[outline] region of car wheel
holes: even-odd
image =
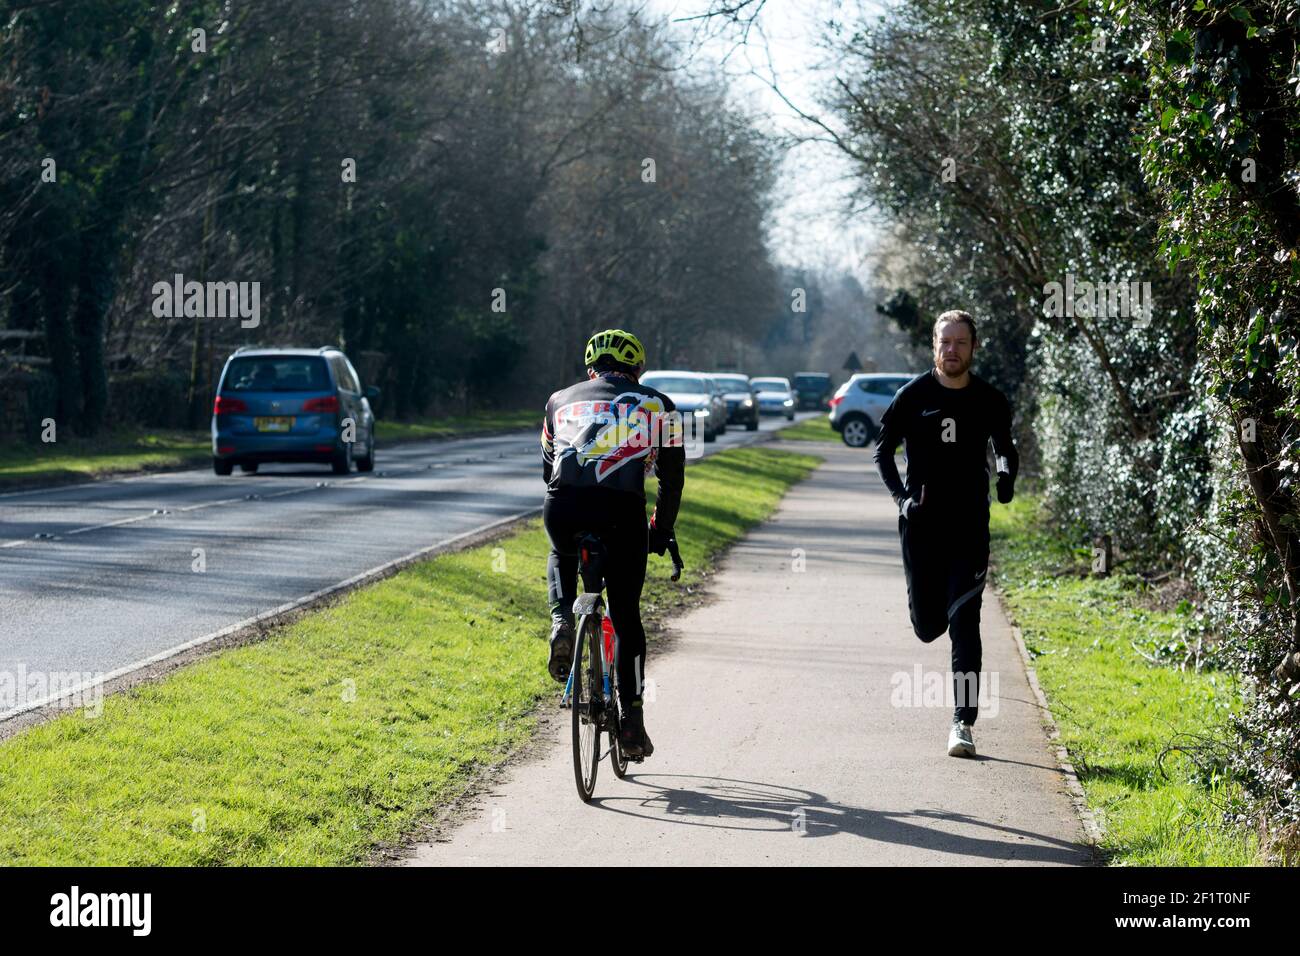
[[[786,412],[786,416],[787,421],[793,421],[795,416],[793,411]]]
[[[759,422],[756,416],[752,419],[746,423],[746,431],[756,431],[759,426]]]
[[[372,434],[369,442],[368,453],[365,458],[357,459],[357,470],[360,472],[372,472],[375,464],[374,439]]]
[[[841,431],[841,438],[848,447],[861,448],[869,444],[874,437],[874,431],[868,419],[856,416],[845,421]]]
[[[228,476],[232,474],[233,468],[233,462],[229,460],[225,460],[213,457],[213,469],[215,474],[219,476]]]
[[[715,442],[717,438],[717,434],[715,430],[706,428],[704,436],[704,441],[707,443]]]
[[[252,474],[256,474],[258,470],[259,464],[255,462],[247,462],[239,464],[240,469],[243,473]]]
[[[345,442],[342,452],[336,452],[331,462],[332,469],[334,474],[346,474],[350,473],[353,459],[351,442]]]

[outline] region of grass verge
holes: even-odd
[[[413,422],[377,421],[376,438],[381,444],[400,441],[457,437],[462,435],[483,432],[507,431],[529,427],[541,428],[542,412],[534,409],[518,409],[505,411],[485,410],[448,418],[418,420]]]
[[[1224,715],[1238,700],[1239,690],[1230,673],[1186,670],[1151,663],[1141,655],[1168,646],[1188,620],[1182,613],[1151,610],[1142,599],[1142,582],[1134,576],[1117,573],[1105,579],[1058,574],[1061,569],[1088,565],[1087,548],[1081,554],[1044,522],[1039,498],[1020,494],[1011,506],[992,508],[991,535],[996,578],[1013,619],[1018,624],[1086,797],[1104,833],[1101,851],[1112,865],[1220,866],[1261,864],[1254,837],[1224,828],[1219,809],[1231,798],[1234,785],[1212,766],[1202,769],[1181,752],[1161,753],[1183,735],[1223,735]]]
[[[206,431],[170,430],[121,431],[95,438],[61,437],[54,443],[18,444],[0,450],[0,488],[43,484],[56,484],[85,479],[108,473],[160,470],[198,464],[209,460],[211,455],[210,437]]]
[[[98,718],[71,712],[0,743],[0,859],[15,865],[338,865],[362,862],[375,845],[394,842],[464,789],[478,768],[501,760],[530,737],[537,702],[557,692],[545,670],[547,540],[536,520],[503,540],[410,567],[277,631],[265,641],[213,655],[164,679],[103,700]],[[759,447],[728,450],[690,468],[678,529],[687,570],[678,586],[668,582],[669,562],[653,556],[644,604],[650,617],[681,601],[681,587],[700,581],[719,552],[772,512],[789,486],[807,475],[818,459]],[[556,779],[557,794],[571,798],[571,779]]]
[[[61,484],[114,474],[164,470],[206,464],[212,456],[209,431],[168,430],[140,431],[120,431],[92,439],[69,437],[47,444],[20,444],[0,451],[0,488]],[[535,425],[540,428],[541,413],[535,410],[487,411],[446,418],[405,422],[377,421],[376,438],[380,446],[410,440],[449,438],[472,434],[508,431]]]
[[[812,441],[841,442],[841,438],[830,426],[828,416],[819,413],[813,417],[784,428],[779,431],[780,439],[786,439]]]

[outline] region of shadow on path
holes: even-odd
[[[690,775],[629,774],[626,781],[646,789],[644,796],[596,797],[590,805],[617,813],[654,819],[667,819],[683,825],[741,830],[803,831],[802,838],[845,835],[989,860],[1015,859],[1038,863],[1077,864],[1089,862],[1091,854],[1086,846],[962,814],[930,809],[907,811],[874,810],[836,803],[813,791],[760,782]],[[990,839],[950,832],[930,825],[936,820],[998,833]],[[1022,837],[1024,842],[1009,843],[1006,837]]]

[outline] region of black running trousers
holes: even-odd
[[[977,508],[958,514],[946,515],[936,511],[922,512],[911,520],[899,515],[899,529],[912,627],[918,638],[929,644],[947,631],[951,639],[954,702],[954,718],[973,725],[978,715],[979,674],[982,664],[982,647],[979,627],[982,598],[989,558],[988,509]]]
[[[564,487],[545,497],[542,517],[551,545],[548,566],[548,593],[552,612],[572,618],[572,608],[577,596],[578,538],[587,532],[598,536],[606,548],[605,575],[608,613],[616,633],[615,664],[621,698],[625,705],[642,700],[646,638],[640,614],[640,602],[647,567],[648,531],[644,500],[635,494],[596,488],[575,489]]]

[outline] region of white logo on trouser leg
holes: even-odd
[[[984,586],[982,579],[978,585],[959,597],[949,606],[947,614],[950,620],[961,606],[983,590]]]

